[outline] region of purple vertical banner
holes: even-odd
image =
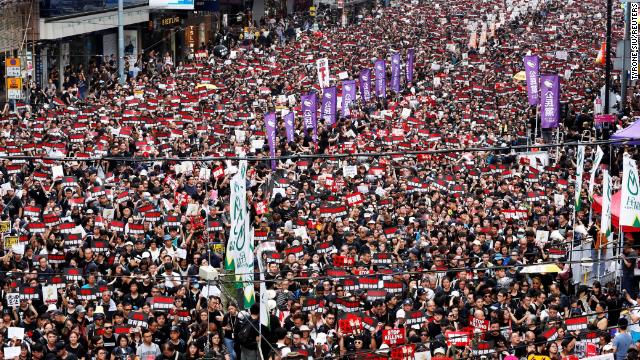
[[[368,102],[371,98],[371,69],[362,69],[359,76],[360,89],[361,97],[364,102]]]
[[[414,69],[415,55],[415,50],[412,48],[408,50],[406,69],[406,76],[408,84],[413,82]]]
[[[385,60],[377,60],[375,63],[375,73],[376,95],[379,97],[386,97],[386,69]]]
[[[399,53],[392,54],[391,65],[391,88],[394,92],[398,93],[400,92],[401,72],[401,57]]]
[[[313,129],[313,141],[317,143],[317,106],[316,93],[312,92],[301,96],[301,98],[303,119],[305,131],[309,129]]]
[[[351,105],[355,102],[356,98],[356,80],[346,80],[342,82],[342,116],[345,117],[349,116],[351,112]]]
[[[337,91],[335,86],[323,88],[322,102],[321,111],[321,116],[327,126],[331,126],[336,122],[337,100]]]
[[[545,129],[548,128],[557,128],[559,123],[560,115],[560,81],[558,75],[545,75],[540,77],[541,91],[541,128]]]
[[[275,140],[276,134],[276,113],[269,113],[265,115],[265,122],[266,134],[269,147],[270,151],[270,157],[276,157],[276,138]],[[272,170],[276,171],[276,161],[272,159],[271,164]]]
[[[534,56],[525,56],[524,59],[525,74],[526,80],[526,85],[529,105],[535,105],[539,104],[539,87],[538,83],[539,71],[539,60],[538,56],[532,55]]]
[[[286,130],[287,142],[293,142],[294,140],[294,113],[292,112],[288,112],[284,117],[285,128]]]

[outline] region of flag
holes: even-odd
[[[304,126],[304,130],[313,129],[313,141],[317,143],[317,106],[316,93],[312,92],[305,95],[302,95],[301,102]]]
[[[545,75],[541,77],[541,113],[541,128],[545,129],[550,128],[557,128],[560,116],[559,106],[560,88],[560,81],[558,75]]]
[[[400,92],[401,72],[401,67],[400,63],[401,61],[401,57],[399,53],[392,54],[391,65],[391,69],[392,73],[391,78],[391,89],[396,93]]]
[[[270,157],[275,157],[276,155],[275,146],[276,148],[276,142],[275,138],[276,134],[276,117],[275,113],[269,113],[265,115],[265,122],[266,134],[270,152]],[[272,170],[275,171],[276,169],[276,160],[271,159],[271,164]]]
[[[525,56],[524,59],[525,73],[527,92],[529,105],[537,105],[539,102],[539,87],[538,83],[539,71],[539,58],[535,55],[530,56]]]
[[[599,166],[604,154],[600,146],[597,146],[597,150],[593,161],[593,165],[591,170],[590,173],[590,179],[589,183],[588,192],[589,200],[592,201],[593,199],[593,190],[595,182],[595,177]]]
[[[359,76],[359,82],[361,97],[365,102],[369,101],[371,97],[371,70],[369,69],[362,69]]]
[[[577,147],[576,176],[575,189],[574,208],[574,212],[580,211],[581,206],[581,198],[580,198],[582,186],[583,169],[584,161],[584,157],[585,147],[582,145]]]
[[[625,226],[640,227],[640,187],[638,177],[638,171],[636,161],[631,158],[631,156],[625,153],[623,161],[623,167],[622,190],[620,206],[620,226]]]
[[[327,126],[333,125],[336,121],[337,95],[336,86],[332,87],[328,87],[323,89],[322,101],[321,112],[321,116]]]
[[[342,108],[341,112],[343,117],[349,116],[351,112],[351,105],[355,102],[356,98],[356,84],[355,80],[346,80],[342,82]]]
[[[293,142],[294,140],[294,127],[295,129],[294,122],[294,113],[292,112],[288,112],[284,117],[285,128],[286,130],[287,142]]]
[[[612,183],[611,178],[607,170],[603,170],[603,182],[602,205],[602,213],[600,227],[600,232],[608,238],[611,234],[611,214],[612,210],[611,206],[611,197]]]
[[[376,95],[379,97],[386,97],[386,69],[385,60],[377,60],[375,63],[375,73],[376,81],[375,79],[376,89]]]
[[[408,84],[413,82],[414,63],[415,61],[415,49],[412,48],[408,50],[406,69],[406,76]]]

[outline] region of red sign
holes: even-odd
[[[219,166],[213,170],[212,174],[214,178],[219,179],[223,177],[224,177],[224,170],[223,166]]]
[[[616,119],[616,116],[613,114],[603,114],[599,115],[596,115],[595,118],[595,122],[596,124],[607,123],[615,123]]]
[[[597,348],[596,344],[592,343],[586,343],[586,347],[585,354],[586,352],[586,357],[590,357],[598,355],[597,354]]]
[[[392,329],[387,329],[383,330],[383,343],[390,345],[388,346],[399,345],[406,343],[405,329],[401,328],[394,328]]]
[[[350,206],[354,206],[362,204],[364,202],[364,198],[362,194],[358,192],[357,192],[350,194],[346,195],[346,200],[348,205]]]
[[[267,211],[267,205],[266,201],[260,201],[262,202],[257,202],[255,205],[255,207],[257,215],[261,215],[266,213]]]
[[[483,333],[487,333],[489,329],[489,322],[488,320],[484,320],[476,319],[474,316],[471,321],[471,326],[475,329],[479,330]]]
[[[445,336],[448,346],[456,346],[463,347],[468,345],[470,341],[469,339],[470,335],[468,332],[460,331],[446,331]]]
[[[414,358],[415,350],[415,344],[411,344],[409,345],[405,345],[392,349],[391,354],[391,358],[394,360],[410,360]]]
[[[586,329],[588,324],[588,320],[587,317],[574,317],[576,318],[571,318],[565,319],[565,324],[568,331],[580,331],[578,330]]]
[[[355,264],[355,260],[353,257],[341,256],[334,256],[333,261],[333,265],[337,267],[351,267]]]
[[[343,334],[359,334],[362,330],[364,325],[362,321],[358,316],[351,314],[347,314],[347,318],[339,320],[338,325]]]

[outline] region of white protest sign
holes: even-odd
[[[244,143],[244,142],[246,138],[246,132],[243,130],[236,130],[238,129],[234,130],[236,139],[237,142]]]
[[[42,287],[43,301],[46,304],[53,304],[57,303],[58,299],[57,287],[53,285],[46,285]]]
[[[535,241],[536,245],[540,246],[544,246],[548,241],[549,237],[549,231],[543,230],[536,230],[536,236]]]
[[[16,308],[19,306],[20,302],[20,294],[18,293],[8,293],[7,295],[6,293],[6,298],[8,306]]]
[[[21,327],[9,327],[8,329],[7,338],[11,340],[16,339],[23,340],[24,338],[25,333],[25,329]]]
[[[56,180],[60,178],[64,177],[64,173],[63,166],[61,165],[57,165],[52,167],[52,174],[53,180]]]
[[[343,177],[347,178],[348,177],[353,177],[357,175],[357,166],[351,165],[347,165],[343,167]]]
[[[12,346],[10,347],[4,347],[3,353],[5,359],[14,359],[19,357],[21,352],[21,347],[19,346]]]
[[[211,169],[205,167],[201,167],[199,171],[199,177],[198,175],[199,180],[209,181],[211,174]]]

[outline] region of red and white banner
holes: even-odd
[[[468,332],[460,331],[448,331],[444,333],[448,346],[454,346],[463,347],[468,345],[470,341],[469,339],[470,335]]]
[[[400,345],[406,342],[405,328],[394,328],[392,329],[387,329],[383,330],[383,343],[390,345],[388,346]]]
[[[565,319],[565,323],[567,331],[576,331],[584,329],[586,329],[588,324],[588,320],[587,317],[574,317],[576,318],[571,318]]]
[[[348,206],[356,206],[362,204],[364,201],[364,197],[361,193],[357,192],[349,194],[346,195],[346,199]]]
[[[327,58],[323,58],[316,61],[318,77],[318,81],[319,85],[321,88],[325,88],[330,86],[330,75],[328,59]]]

